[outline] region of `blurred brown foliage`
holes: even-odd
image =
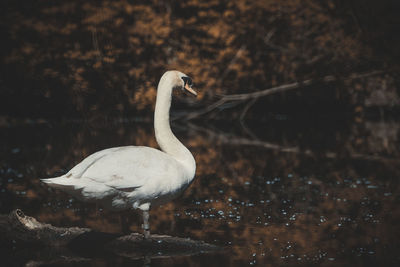
[[[157,82],[162,73],[168,69],[178,69],[193,77],[199,93],[200,106],[208,105],[217,95],[256,91],[286,83],[329,75],[344,76],[350,73],[386,68],[391,55],[377,57],[374,43],[369,41],[361,24],[365,20],[352,18],[363,18],[352,9],[342,1],[293,0],[289,1],[176,1],[154,0],[150,1],[105,0],[93,2],[81,1],[64,2],[34,1],[20,5],[19,1],[4,1],[1,13],[2,48],[0,53],[2,114],[52,117],[105,115],[112,116],[131,116],[135,114],[148,114],[154,104]],[[361,101],[353,101],[360,93],[353,93],[354,83],[344,86],[339,83],[325,99],[326,90],[320,86],[308,94],[296,93],[306,99],[312,97],[308,104],[329,101],[333,98],[334,102],[352,106],[364,104],[364,99],[370,95],[361,84]],[[379,78],[380,83],[387,82],[384,76]],[[274,98],[267,103],[272,105],[278,100]],[[283,96],[278,102],[286,102]],[[374,27],[375,32],[383,30]]]

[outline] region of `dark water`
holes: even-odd
[[[220,122],[203,125],[191,123],[173,124],[174,133],[192,150],[197,162],[196,180],[181,197],[162,207],[151,209],[151,232],[200,240],[227,248],[221,253],[174,257],[160,254],[157,258],[132,258],[110,254],[80,255],[80,260],[70,263],[66,255],[76,255],[74,251],[55,251],[37,248],[19,249],[6,248],[1,260],[9,265],[42,264],[65,266],[110,266],[150,264],[155,266],[200,265],[220,266],[225,265],[321,265],[384,266],[399,264],[399,193],[398,180],[400,169],[398,137],[400,127],[398,122],[357,122],[327,118],[316,120],[294,118],[279,115],[261,123],[249,123],[243,126],[228,122]],[[108,147],[124,145],[141,145],[156,146],[151,122],[130,120],[103,123],[71,122],[58,123],[35,121],[3,122],[0,131],[1,140],[0,179],[0,208],[2,215],[18,208],[41,221],[58,226],[86,226],[102,232],[118,233],[120,229],[119,215],[88,204],[81,203],[58,191],[50,190],[39,182],[38,178],[55,176],[66,171],[92,152]],[[139,213],[133,211],[131,231],[140,231],[141,218]]]

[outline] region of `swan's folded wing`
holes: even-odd
[[[141,187],[145,182],[157,183],[176,175],[179,168],[177,161],[163,152],[149,147],[123,147],[108,154],[103,155],[90,165],[82,174],[82,178],[86,178],[90,179],[94,182],[100,183],[119,190],[134,190],[134,188]]]
[[[69,177],[73,177],[77,179],[81,178],[86,171],[94,164],[100,159],[115,152],[122,148],[123,147],[115,147],[113,148],[105,149],[92,154],[87,157],[78,164],[71,169],[65,176],[68,178]]]

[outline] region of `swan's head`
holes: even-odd
[[[180,89],[184,91],[186,90],[187,91],[195,96],[197,96],[197,92],[192,89],[193,83],[191,78],[185,74],[181,72],[177,71],[167,71],[163,76],[162,78],[171,79],[173,85],[173,89]]]

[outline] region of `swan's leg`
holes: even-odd
[[[150,233],[149,216],[149,210],[147,209],[148,210],[143,210],[143,226],[144,238],[146,239],[150,237]]]
[[[143,226],[142,224],[144,237],[146,239],[150,237],[150,232],[149,217],[150,203],[144,203],[139,206],[136,206],[134,203],[134,208],[139,208],[143,213]]]

